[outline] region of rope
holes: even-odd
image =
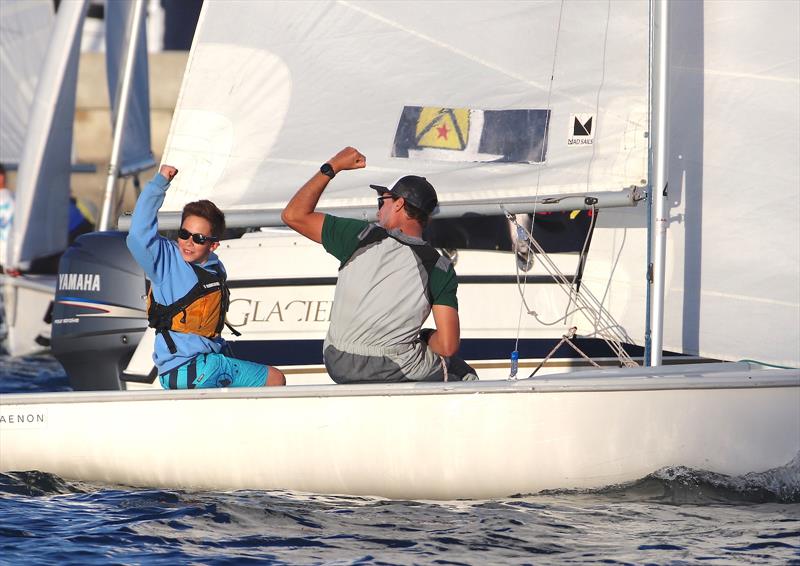
[[[558,47],[563,14],[564,0],[562,0],[560,5],[555,38],[552,64],[546,104],[546,114],[543,140],[547,140],[549,135],[551,102],[557,61]],[[534,206],[531,216],[531,231],[535,221],[536,211],[540,187],[540,182],[546,144],[544,142],[541,144],[539,164],[537,171]],[[522,311],[524,300],[524,291],[522,291],[523,301],[520,305],[514,351],[518,355],[518,346],[521,329]],[[511,370],[509,378],[516,378],[516,367],[515,360],[512,359]],[[519,225],[517,223],[517,242],[521,233]],[[519,287],[519,266],[517,263],[517,282]],[[524,281],[523,286],[527,283],[527,276],[528,270],[523,277]],[[532,269],[532,260],[528,268]],[[530,253],[530,246],[528,245],[528,253]],[[516,257],[518,251],[515,255],[515,263]]]
[[[519,281],[519,270],[517,265],[517,284],[523,306],[539,322],[546,325],[552,325],[565,320],[573,314],[580,312],[586,315],[590,320],[594,316],[596,331],[592,334],[602,338],[618,358],[623,366],[630,367],[639,366],[629,356],[622,345],[628,338],[621,326],[613,318],[593,294],[584,285],[580,292],[575,292],[571,283],[555,264],[531,233],[517,222],[516,216],[506,211],[507,219],[520,229],[525,230],[529,246],[539,255],[540,263],[566,294],[570,303],[574,302],[578,308],[549,323],[540,319],[537,312],[529,306],[524,295],[524,290]]]
[[[550,352],[537,366],[528,377],[532,378],[547,361],[552,357],[562,344],[566,343],[570,346],[581,356],[595,367],[599,368],[600,366],[589,357],[575,344],[572,341],[578,328],[573,326],[569,329],[567,334],[563,335],[561,340]]]
[[[585,311],[596,314],[595,323],[596,328],[602,325],[602,332],[596,329],[595,334],[601,337],[617,356],[623,366],[638,366],[625,351],[622,345],[628,339],[620,325],[616,323],[600,302],[585,287],[583,296],[579,293],[579,289],[571,284],[555,265],[532,235],[536,217],[542,167],[540,166],[537,172],[534,207],[531,216],[530,231],[517,222],[516,216],[503,209],[504,213],[517,229],[517,246],[520,241],[527,244],[526,263],[531,259],[520,282],[519,249],[515,252],[516,277],[521,299],[514,350],[511,357],[511,367],[510,378],[516,378],[519,340],[523,307],[541,324],[549,326],[565,320],[573,314]],[[529,307],[525,298],[525,288],[527,284],[527,274],[532,267],[535,254],[539,254],[545,269],[568,295],[568,300],[564,316],[550,323],[541,320],[536,312]],[[562,0],[560,7],[547,101],[547,115],[545,125],[545,140],[549,131],[551,102],[557,59],[558,47],[564,4]],[[580,255],[579,268],[585,259],[586,250],[596,217],[596,208],[592,202],[592,221]],[[595,115],[599,112],[600,96],[605,80],[605,65],[603,65],[601,82],[598,88],[595,103]],[[609,28],[611,5],[609,0],[604,38],[603,50],[605,55]],[[587,169],[587,190],[590,183],[591,170],[595,157],[596,149],[593,145],[592,152]],[[573,300],[578,308],[572,311],[568,311]],[[578,353],[586,357],[575,345],[569,342]],[[540,155],[540,164],[543,160],[544,143]],[[532,247],[536,251],[531,258]]]

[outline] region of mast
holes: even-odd
[[[144,0],[133,0],[128,22],[127,43],[123,68],[123,74],[119,83],[117,95],[117,110],[114,122],[114,130],[111,155],[104,199],[98,231],[109,231],[114,212],[115,190],[116,182],[120,172],[120,164],[123,134],[127,117],[130,100],[132,81],[136,57],[136,53],[139,36],[138,32],[144,15]]]
[[[668,96],[668,56],[667,49],[669,0],[655,0],[654,22],[655,42],[653,85],[653,90],[655,97],[655,110],[650,116],[654,116],[656,137],[652,147],[653,167],[652,197],[655,202],[655,229],[653,236],[652,294],[649,326],[652,332],[649,366],[659,366],[662,362],[664,311],[665,278],[666,232],[668,227],[667,208],[667,192],[668,188],[667,169],[667,153],[668,127],[667,118]]]

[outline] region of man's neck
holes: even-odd
[[[423,228],[417,221],[410,220],[402,223],[394,228],[396,230],[408,236],[421,239],[422,238]]]

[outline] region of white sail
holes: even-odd
[[[800,364],[800,203],[797,197],[800,178],[800,6],[797,2],[734,1],[724,2],[673,2],[670,17],[669,81],[668,214],[664,349],[726,360],[753,359],[797,368]],[[617,266],[609,297],[617,292],[628,301],[644,295],[644,269],[637,248],[645,244],[631,229],[617,228],[614,237],[628,247]],[[640,342],[644,335],[644,312],[619,305],[611,308],[631,336]],[[590,254],[587,277],[607,282],[609,264]],[[598,226],[625,225],[617,213],[601,214]]]
[[[17,180],[15,217],[13,227],[13,243],[9,260],[9,265],[18,265],[22,262],[62,251],[67,245],[68,219],[65,213],[69,203],[72,141],[81,30],[88,1],[62,2],[58,12],[47,54],[31,108],[31,115]]]
[[[696,22],[697,10],[676,2],[676,34],[671,55],[673,79],[670,117],[670,200],[672,207],[668,249],[677,259],[666,299],[673,316],[667,319],[665,346],[721,359],[751,358],[784,365],[800,367],[800,180],[800,3],[794,2],[736,1],[703,3],[702,48],[695,54],[689,50],[699,41],[682,34]]]
[[[151,148],[148,64],[147,53],[146,22],[143,18],[139,27],[130,97],[125,120],[125,127],[122,137],[121,160],[119,164],[119,174],[125,176],[153,166],[155,163]],[[128,38],[127,34],[129,18],[133,15],[132,9],[134,4],[132,0],[120,0],[106,3],[105,17],[106,35],[106,66],[109,96],[112,109],[112,120],[117,115],[119,83]]]
[[[207,196],[226,209],[280,208],[318,166],[344,145],[354,145],[367,155],[368,169],[342,176],[330,185],[321,203],[322,207],[373,206],[373,194],[366,185],[411,172],[429,177],[444,203],[620,189],[647,182],[647,3],[614,2],[465,2],[205,2],[163,159],[181,170],[169,193],[163,210],[179,210],[186,201]],[[402,129],[422,128],[426,113],[443,108],[455,111],[438,122],[435,139],[410,147],[401,138]],[[457,134],[462,137],[455,148],[444,142]],[[514,131],[512,137],[497,139],[498,130]],[[492,122],[504,125],[492,132]]]
[[[29,120],[31,106],[53,26],[53,4],[51,0],[4,0],[0,5],[0,19],[2,26],[0,37],[0,106],[0,162],[6,166],[19,164]]]

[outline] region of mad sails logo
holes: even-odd
[[[567,140],[567,146],[592,146],[594,138],[594,126],[595,118],[593,114],[570,114],[569,129]]]

